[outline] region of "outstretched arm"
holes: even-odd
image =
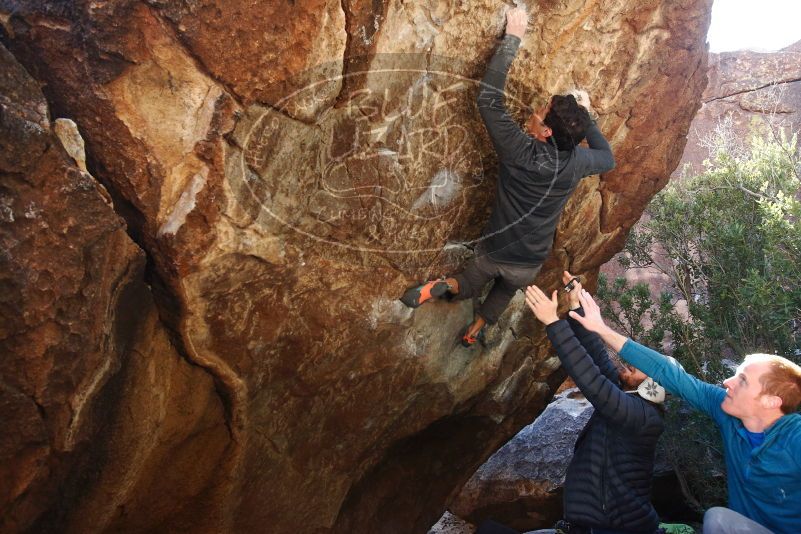
[[[601,370],[604,375],[614,382],[619,383],[619,377],[617,368],[610,358],[605,345],[601,338],[597,334],[586,329],[579,322],[568,316],[568,322],[576,337]],[[571,290],[567,291],[569,305],[569,309],[583,316],[584,312],[579,299],[583,287],[579,279],[567,271],[563,271],[562,281]]]
[[[571,92],[576,99],[579,105],[583,106],[589,112],[592,122],[585,135],[590,150],[582,148],[586,175],[598,174],[610,171],[615,167],[615,161],[609,144],[600,131],[596,124],[597,116],[592,107],[588,93],[583,90],[577,89]]]
[[[579,322],[572,318],[568,318],[567,321],[578,340],[599,367],[606,377],[616,382],[619,381],[618,372],[617,368],[609,356],[608,352],[604,343],[598,334],[590,331],[583,327]],[[582,308],[572,310],[582,315],[584,314]]]
[[[569,316],[588,330],[597,334],[614,350],[619,353],[628,338],[616,332],[606,325],[603,320],[600,313],[600,309],[591,296],[586,290],[581,289],[579,293],[579,301],[584,311],[584,315],[580,315],[575,311],[570,311]]]
[[[720,423],[723,414],[720,405],[726,394],[724,389],[704,382],[686,373],[676,361],[637,343],[615,332],[605,324],[601,316],[599,308],[587,291],[582,290],[580,301],[585,311],[584,317],[571,311],[569,315],[589,330],[598,333],[602,339],[619,353],[621,357],[651,377],[670,392],[685,399],[695,408],[708,414]]]
[[[590,356],[575,336],[567,321],[557,321],[547,326],[546,330],[548,337],[555,349],[564,368],[590,403],[609,421],[624,428],[633,429],[640,428],[648,422],[649,417],[644,401],[626,394],[620,387],[617,379],[610,379]]]
[[[557,291],[553,292],[550,299],[536,286],[529,286],[526,291],[526,302],[538,319],[546,325],[546,332],[564,368],[585,396],[604,417],[618,425],[629,428],[637,428],[647,423],[648,417],[642,402],[627,395],[621,390],[616,376],[611,378],[605,374],[577,338],[567,322],[558,320],[557,311]],[[600,359],[610,363],[608,357]]]
[[[595,333],[587,330],[579,323],[571,319],[568,325],[569,334],[577,339],[580,345],[605,377],[614,383],[618,385],[618,374],[615,367],[610,358],[603,342]],[[532,285],[526,289],[526,303],[537,318],[547,326],[558,321],[557,309],[558,305],[557,291],[554,291],[550,299],[536,286]],[[578,305],[575,295],[582,288],[579,281],[572,282],[575,287],[570,298],[571,309]],[[566,270],[562,281],[567,282],[573,278]]]
[[[674,360],[629,339],[619,353],[621,357],[654,379],[668,391],[685,399],[691,405],[698,410],[707,413],[720,424],[724,414],[720,406],[726,396],[726,392],[723,388],[704,382],[689,374]]]
[[[507,12],[506,32],[503,40],[490,61],[480,87],[478,95],[478,107],[500,161],[518,161],[530,153],[534,145],[534,140],[530,138],[510,116],[505,105],[504,90],[508,71],[526,30],[527,22],[526,12],[520,7]]]

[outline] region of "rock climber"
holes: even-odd
[[[471,260],[462,272],[409,288],[400,299],[405,305],[415,308],[432,299],[447,296],[457,300],[479,297],[488,281],[495,282],[462,336],[462,345],[469,347],[476,343],[485,324],[495,324],[516,291],[533,282],[551,248],[556,227],[565,203],[582,178],[612,170],[615,164],[611,148],[591,117],[589,98],[584,94],[579,104],[574,95],[554,95],[528,118],[524,131],[510,116],[504,100],[504,90],[507,74],[527,28],[527,14],[521,7],[507,12],[505,35],[489,64],[478,94],[478,108],[498,156],[499,168],[496,193],[492,213]],[[578,146],[586,138],[588,147]]]

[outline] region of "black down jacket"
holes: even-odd
[[[564,518],[572,524],[590,527],[653,533],[658,529],[658,516],[650,501],[653,467],[656,444],[663,431],[663,418],[661,408],[634,393],[626,393],[621,389],[617,370],[610,359],[602,340],[573,319],[556,321],[547,327],[547,334],[567,372],[594,407],[595,411],[577,441],[572,459],[567,471],[564,489]]]

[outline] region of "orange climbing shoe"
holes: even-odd
[[[484,330],[483,326],[475,335],[469,335],[470,325],[466,327],[462,333],[461,341],[462,347],[469,348],[473,346],[479,341],[484,346]]]
[[[416,308],[425,302],[434,298],[438,298],[444,295],[448,291],[449,287],[444,278],[429,281],[419,286],[412,287],[406,290],[404,294],[400,299],[405,305],[411,308]]]

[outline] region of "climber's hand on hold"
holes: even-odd
[[[587,92],[583,90],[579,89],[575,89],[570,92],[575,98],[578,104],[586,108],[588,111],[592,109],[590,98]]]
[[[517,37],[522,39],[525,34],[527,26],[528,19],[525,9],[517,7],[508,11],[506,15],[506,34],[517,36]]]
[[[572,89],[569,94],[572,94],[576,100],[578,104],[585,108],[588,112],[593,120],[598,120],[598,115],[594,110],[591,104],[590,98],[586,90],[579,89]]]

